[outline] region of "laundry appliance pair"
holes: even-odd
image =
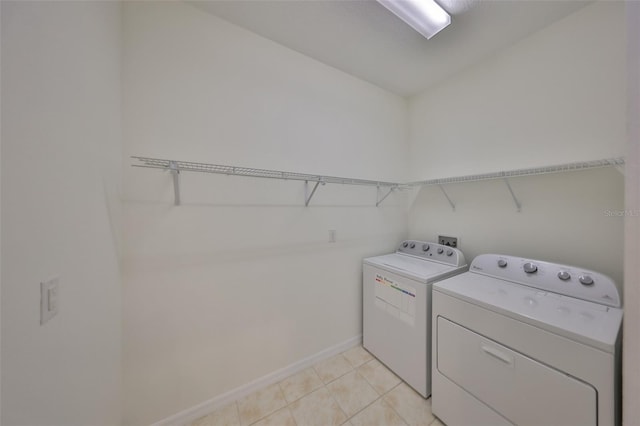
[[[619,425],[620,332],[622,319],[621,300],[615,284],[609,277],[587,269],[512,256],[486,254],[475,257],[468,270],[462,253],[457,249],[433,243],[409,240],[403,242],[396,253],[365,259],[363,267],[363,346],[425,398],[432,395],[432,412],[449,426],[552,425]]]

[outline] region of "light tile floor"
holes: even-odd
[[[431,413],[431,399],[424,399],[360,346],[358,346],[315,365],[305,370],[219,409],[193,422],[190,426],[328,426],[337,425],[360,426],[445,426]]]

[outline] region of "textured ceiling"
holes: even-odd
[[[587,5],[589,1],[567,0],[439,0],[440,4],[452,14],[452,24],[428,41],[374,0],[233,0],[197,1],[188,1],[198,8],[338,69],[400,95],[409,96],[419,93],[445,78],[467,67],[497,50],[504,48]]]

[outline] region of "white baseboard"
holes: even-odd
[[[323,360],[345,351],[362,343],[362,335],[358,335],[346,341],[326,349],[283,368],[273,372],[223,394],[208,400],[153,424],[152,426],[168,426],[185,425],[215,410],[265,387],[278,382],[289,376],[301,371]]]

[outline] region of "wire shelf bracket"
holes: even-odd
[[[444,196],[447,200],[451,207],[454,212],[456,207],[454,203],[449,196],[443,186],[444,185],[439,184],[437,185],[442,192]]]
[[[309,181],[305,181],[305,207],[308,207],[309,204],[317,189],[320,184],[325,185],[323,181],[319,179],[315,184],[313,188],[309,194],[308,190],[309,186]]]
[[[380,196],[380,188],[378,185],[377,190],[377,196],[376,207],[380,207],[378,206],[398,187],[391,187],[386,194],[381,197]]]
[[[176,162],[170,160],[168,168],[172,176],[173,183],[174,189],[174,203],[176,206],[180,205],[180,186],[179,182],[180,170]]]
[[[504,181],[513,200],[517,210],[517,212],[521,212],[521,204],[517,198],[509,182],[508,178],[504,178]]]

